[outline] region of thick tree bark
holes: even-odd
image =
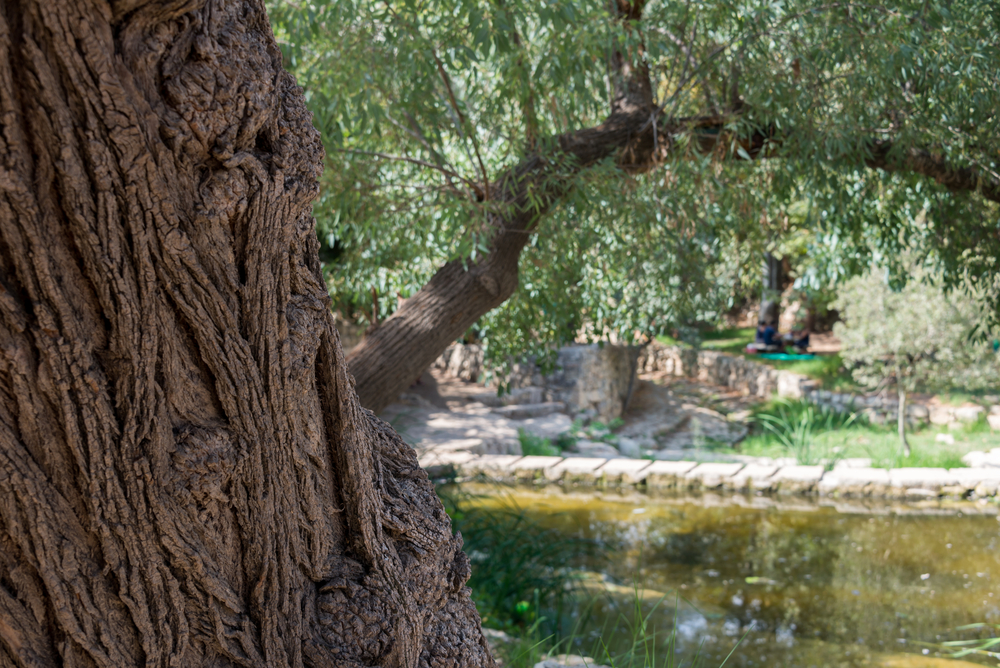
[[[330,314],[310,208],[321,167],[322,149],[299,90],[284,71],[260,0],[183,0],[149,3],[133,0],[3,0],[0,4],[0,667],[14,666],[411,667],[493,666],[467,587],[469,562],[412,450],[358,403]]]

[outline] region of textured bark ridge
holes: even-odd
[[[323,152],[298,88],[284,70],[260,1],[4,0],[0,3],[0,667],[68,666],[443,667],[493,666],[466,586],[469,562],[411,449],[358,403],[328,306],[309,206],[316,193]]]

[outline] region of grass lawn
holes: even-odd
[[[876,468],[921,467],[959,468],[964,466],[960,457],[971,451],[1000,447],[1000,434],[991,431],[985,420],[950,430],[932,425],[907,433],[913,454],[908,458],[902,457],[895,425],[870,425],[857,420],[847,425],[848,416],[822,411],[802,402],[786,402],[774,401],[763,405],[754,411],[752,434],[737,446],[741,454],[773,457],[796,457],[801,464],[813,464],[848,458],[869,458]],[[942,432],[954,438],[953,445],[935,440]]]

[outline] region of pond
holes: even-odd
[[[577,562],[585,587],[601,594],[567,612],[563,627],[577,623],[580,637],[595,636],[603,628],[617,630],[602,637],[624,643],[626,611],[635,604],[638,587],[645,615],[659,602],[650,619],[661,637],[676,626],[679,648],[689,657],[701,647],[707,666],[718,666],[741,637],[743,641],[725,666],[839,667],[876,666],[903,668],[998,665],[986,659],[946,660],[920,644],[964,637],[949,630],[975,622],[1000,623],[1000,527],[994,506],[955,504],[856,506],[845,509],[802,501],[735,496],[666,497],[577,494],[553,490],[508,489],[504,499],[493,487],[464,484],[463,491],[475,493],[479,505],[517,503],[535,522],[564,534],[596,542],[600,553]]]

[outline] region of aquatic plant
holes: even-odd
[[[644,595],[635,583],[633,595],[628,604],[630,610],[621,612],[616,618],[609,618],[596,641],[591,640],[591,647],[587,654],[593,659],[587,664],[596,668],[709,668],[708,658],[702,654],[701,645],[692,657],[684,657],[678,652],[676,615],[674,625],[664,636],[652,623],[652,619],[665,597],[656,602],[650,609],[644,611]],[[545,638],[538,637],[537,624],[529,629],[527,634],[517,639],[504,649],[504,665],[514,668],[532,668],[547,656],[581,651],[588,639],[579,635],[579,626],[559,640],[552,636]],[[717,667],[723,668],[752,629],[752,624]],[[624,638],[625,649],[613,650],[610,645],[621,647]],[[679,595],[674,603],[675,610],[680,604]]]
[[[579,579],[578,572],[573,570],[572,565],[597,554],[597,546],[593,541],[572,537],[552,529],[543,528],[529,518],[507,494],[498,489],[489,506],[475,504],[472,495],[459,491],[439,489],[438,493],[452,519],[453,528],[462,533],[465,549],[472,563],[472,575],[469,584],[484,624],[507,630],[517,630],[523,634],[534,625],[537,632],[545,636],[560,632],[558,622],[565,598],[573,593],[574,585]]]
[[[581,630],[590,617],[590,608],[597,598],[588,598],[582,587],[582,572],[576,568],[587,559],[602,558],[596,543],[542,527],[530,519],[510,496],[497,489],[490,505],[478,504],[472,495],[453,488],[439,488],[438,493],[452,519],[453,527],[462,533],[466,552],[472,563],[472,576],[469,583],[484,625],[505,630],[510,640],[496,647],[507,668],[532,668],[547,656],[578,651],[586,647],[599,664],[615,668],[679,668],[682,664],[677,648],[677,627],[665,632],[653,627],[652,618],[662,599],[649,610],[636,584],[632,599],[617,617],[610,617],[598,639],[582,635]],[[571,629],[561,628],[565,608],[572,600],[584,602]],[[684,668],[709,668],[700,651],[683,661]]]
[[[946,641],[939,643],[918,643],[928,647],[949,652],[951,658],[963,658],[969,656],[984,656],[994,659],[1000,659],[1000,637],[981,638]],[[974,631],[995,633],[1000,632],[1000,624],[990,624],[979,622],[958,627],[952,630],[958,632]]]

